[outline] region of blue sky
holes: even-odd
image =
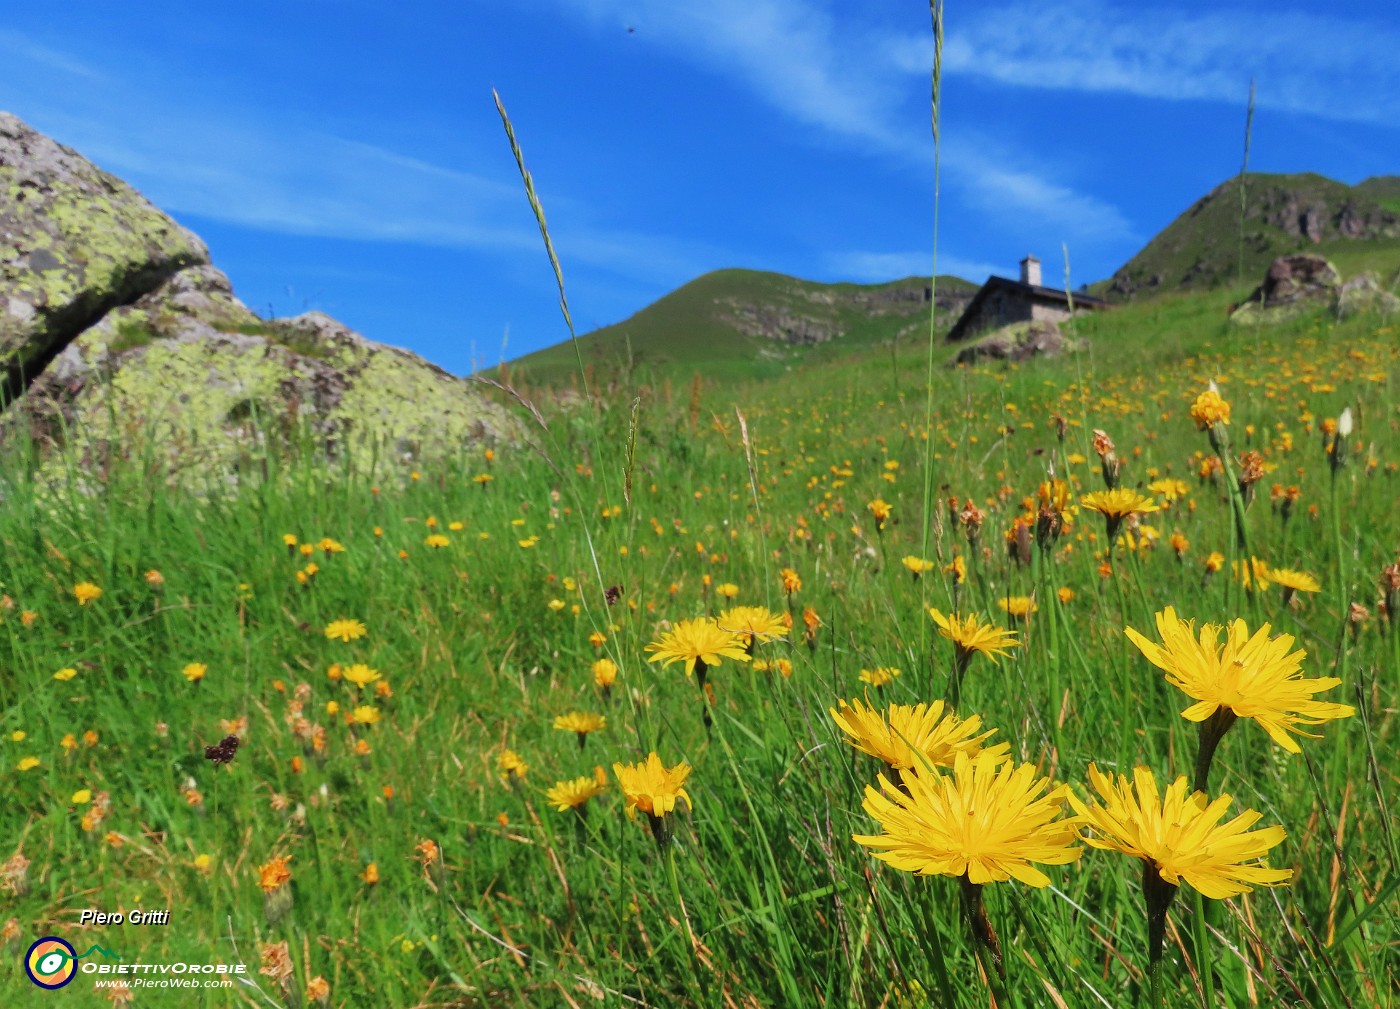
[[[263,314],[322,309],[378,340],[407,347],[457,373],[566,339],[552,276],[490,96],[500,89],[543,200],[579,331],[619,321],[685,281],[711,269],[742,265],[824,280],[880,281],[930,270],[933,245],[933,151],[929,125],[930,16],[921,3],[783,0],[254,0],[193,6],[168,0],[70,0],[59,17],[51,4],[10,5],[0,29],[0,105],[129,181],[202,236],[244,301]],[[1393,0],[1298,4],[1289,0],[1152,4],[1099,0],[958,0],[947,5],[938,270],[980,280],[1034,251],[1058,282],[1066,243],[1076,284],[1106,277],[1196,198],[1239,169],[1249,75],[1259,83],[1251,169],[1318,172],[1348,182],[1400,171],[1400,23]]]

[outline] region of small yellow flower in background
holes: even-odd
[[[381,679],[378,671],[360,662],[343,669],[337,666],[333,667],[337,670],[338,675],[358,688],[362,688],[375,681]]]
[[[1304,678],[1300,669],[1307,652],[1290,650],[1294,643],[1293,635],[1270,636],[1271,626],[1265,623],[1251,636],[1243,620],[1235,620],[1226,628],[1212,624],[1203,625],[1196,640],[1193,623],[1179,620],[1173,607],[1168,607],[1155,618],[1162,644],[1149,641],[1130,626],[1124,632],[1150,662],[1165,671],[1167,681],[1195,700],[1181,715],[1192,722],[1203,722],[1224,709],[1230,717],[1253,718],[1284,749],[1294,754],[1302,751],[1290,733],[1317,738],[1298,727],[1355,715],[1353,706],[1314,700],[1311,695],[1338,686],[1342,681],[1336,677]]]
[[[17,762],[16,767],[18,771],[24,772],[40,766],[41,762],[36,756],[27,756],[22,758]]]
[[[802,582],[800,577],[794,569],[790,568],[784,568],[780,573],[780,580],[783,591],[790,596],[800,591],[802,587]]]
[[[882,688],[892,682],[895,677],[901,676],[901,669],[894,667],[878,667],[874,669],[861,669],[859,673],[859,680],[878,688]]]
[[[298,544],[298,540],[297,536],[291,533],[285,533],[282,537],[282,543],[290,549],[295,548]]]
[[[37,621],[38,615],[36,611],[28,610],[21,611],[21,622],[24,627],[30,627]]]
[[[557,613],[562,611],[566,607],[566,603],[563,600],[557,599],[551,599],[547,604],[547,608],[551,611]]]
[[[935,568],[935,562],[909,555],[902,558],[902,563],[905,568],[911,572],[914,580],[918,580],[923,574]]]
[[[609,688],[615,681],[618,674],[618,668],[612,660],[607,658],[601,658],[592,663],[592,672],[595,685],[601,688]]]
[[[1067,605],[1074,599],[1075,595],[1074,590],[1066,585],[1058,589],[1056,594],[1061,604]]]
[[[367,885],[373,885],[379,882],[380,876],[377,863],[373,862],[369,862],[359,876]]]
[[[317,545],[324,553],[336,553],[345,552],[345,547],[337,541],[331,538],[327,537],[319,541]]]
[[[967,575],[967,569],[966,562],[961,554],[956,554],[952,562],[943,568],[944,573],[952,575],[953,579],[955,585],[959,586],[965,583]]]
[[[1282,586],[1284,606],[1290,603],[1297,592],[1316,593],[1321,592],[1321,586],[1316,577],[1306,572],[1280,568],[1269,568],[1268,578],[1271,583]]]
[[[537,535],[531,535],[530,537],[518,540],[519,547],[523,549],[529,549],[534,547],[538,544],[539,536]]]
[[[77,738],[71,733],[67,733],[60,739],[60,745],[66,752],[70,752],[78,747]]]
[[[1050,778],[1037,776],[1035,765],[1004,763],[988,752],[974,758],[958,753],[951,776],[928,770],[921,763],[902,775],[904,790],[895,786],[882,774],[878,778],[881,791],[867,785],[862,808],[878,822],[883,832],[877,835],[853,835],[853,840],[872,851],[873,856],[899,869],[922,875],[939,874],[966,878],[974,886],[1013,878],[1034,887],[1045,887],[1052,881],[1033,864],[1067,864],[1081,857],[1073,818],[1059,819],[1069,791],[1065,786],[1050,788]]]
[[[275,856],[268,862],[258,867],[258,884],[265,892],[269,893],[279,889],[291,881],[292,875],[289,868],[289,863],[292,856]]]
[[[1272,579],[1269,565],[1262,559],[1252,556],[1248,564],[1237,561],[1232,562],[1232,571],[1236,579],[1248,590],[1267,591],[1272,583]]]
[[[529,765],[513,750],[504,749],[498,759],[498,767],[505,774],[518,780],[524,778],[529,769]]]
[[[76,791],[71,795],[70,802],[74,805],[83,805],[88,804],[91,800],[92,794],[89,789],[84,788]]]
[[[340,706],[337,700],[331,700],[326,703],[325,709],[328,716],[335,717],[339,712]]]
[[[879,497],[868,503],[867,507],[875,521],[877,533],[881,533],[892,512],[892,506]]]
[[[98,734],[93,730],[90,729],[83,732],[82,739],[85,745],[90,748],[96,746],[99,740]]]
[[[193,859],[192,864],[195,869],[202,874],[207,875],[212,872],[213,866],[213,859],[211,855],[202,853],[198,855]]]
[[[457,520],[449,522],[448,527],[449,531],[458,532],[464,530],[464,522]]]
[[[62,682],[71,681],[77,674],[76,668],[66,667],[59,670],[52,675],[54,679]]]
[[[1225,824],[1221,823],[1233,800],[1227,794],[1210,801],[1204,792],[1187,793],[1187,777],[1179,776],[1162,795],[1150,769],[1137,766],[1131,783],[1126,775],[1118,775],[1116,781],[1091,764],[1089,770],[1090,783],[1100,797],[1088,805],[1071,792],[1068,800],[1084,824],[1083,841],[1096,848],[1118,851],[1152,864],[1164,882],[1178,887],[1183,880],[1209,898],[1222,899],[1251,891],[1253,885],[1276,886],[1291,880],[1292,870],[1245,864],[1263,855],[1285,838],[1281,825],[1250,831],[1263,814],[1246,811]]]
[[[354,708],[350,716],[350,721],[356,724],[367,725],[376,724],[380,719],[380,715],[379,711],[376,707],[369,705],[359,705]]]
[[[589,641],[595,649],[601,649],[607,640],[606,635],[599,631],[594,631],[589,636]]]
[[[1171,503],[1184,498],[1189,494],[1189,486],[1182,480],[1170,478],[1164,478],[1149,483],[1148,489],[1162,496],[1166,502]]]
[[[308,557],[313,555],[316,547],[310,543],[303,543],[297,548],[300,555]]]
[[[715,587],[715,594],[726,599],[733,599],[738,595],[739,589],[737,585],[733,583],[723,583]]]
[[[1205,562],[1204,567],[1207,574],[1214,574],[1222,569],[1225,561],[1224,555],[1217,551],[1213,551],[1208,556]]]
[[[202,663],[189,663],[182,668],[182,675],[190,682],[196,682],[204,678],[208,667]]]
[[[606,791],[607,785],[605,777],[601,782],[594,777],[580,777],[565,781],[560,781],[546,791],[546,799],[558,812],[565,812],[572,809],[583,815],[587,801]]]
[[[338,639],[344,642],[349,642],[364,637],[367,633],[367,628],[360,620],[350,619],[336,619],[326,626],[324,633],[328,639]]]
[[[81,607],[100,598],[104,591],[95,584],[88,582],[81,582],[74,585],[72,590],[76,600]]]
[[[434,549],[440,549],[450,545],[450,539],[445,535],[436,533],[430,535],[425,538],[424,543],[427,546]]]
[[[1228,425],[1230,421],[1230,406],[1215,389],[1208,389],[1198,396],[1190,409],[1190,415],[1199,430],[1207,430],[1217,423]]]
[[[27,733],[23,730],[14,730],[9,737],[12,742],[20,742],[27,738]]]
[[[1015,596],[1011,597],[1004,597],[998,600],[998,606],[1011,617],[1017,619],[1026,619],[1030,614],[1038,611],[1038,607],[1033,598],[1024,596]]]
[[[895,770],[901,772],[927,763],[936,766],[951,767],[958,752],[972,757],[986,752],[996,763],[1009,759],[1010,743],[1003,742],[988,746],[984,745],[997,730],[983,730],[980,715],[961,719],[947,710],[943,701],[914,705],[891,704],[885,712],[869,707],[859,699],[838,700],[838,707],[828,711],[850,745],[881,760]]]
[[[762,643],[786,637],[791,628],[784,618],[774,614],[765,607],[757,606],[738,606],[722,611],[714,621],[722,631],[737,633],[751,653],[754,643]]]
[[[606,727],[606,719],[603,715],[575,711],[564,715],[557,716],[553,722],[553,727],[558,730],[576,733],[581,750],[586,742],[587,735],[594,732],[600,731]]]
[[[473,481],[485,489],[486,485],[493,481],[494,478],[491,474],[485,473],[474,475]]]

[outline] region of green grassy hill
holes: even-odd
[[[720,380],[772,377],[796,366],[905,338],[916,339],[927,333],[929,282],[924,278],[911,278],[875,285],[817,283],[774,273],[728,268],[702,275],[620,323],[580,336],[584,364],[605,375],[637,368],[688,377],[694,372]],[[532,385],[557,385],[577,376],[576,350],[568,342],[523,357],[509,364],[514,379]],[[978,287],[959,277],[937,278],[938,327],[948,327]]]
[[[1243,241],[1243,278],[1246,283],[1256,283],[1274,257],[1300,251],[1353,259],[1357,252],[1376,243],[1387,246],[1400,239],[1400,176],[1375,177],[1353,187],[1312,173],[1289,175],[1250,174],[1245,179],[1246,208]],[[1093,291],[1115,299],[1135,298],[1170,290],[1207,288],[1236,283],[1240,259],[1240,180],[1230,179],[1193,204],[1107,280],[1091,287]]]

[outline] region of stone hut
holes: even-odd
[[[1049,321],[1057,323],[1072,316],[1070,301],[1064,290],[1043,286],[1040,261],[1031,255],[1020,261],[1020,281],[997,276],[990,276],[954,324],[947,338],[951,342],[967,340],[983,332],[1014,324],[1035,321]],[[1107,303],[1100,299],[1076,291],[1073,295],[1073,312],[1103,309]]]

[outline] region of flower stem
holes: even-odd
[[[1006,970],[999,940],[987,916],[982,896],[982,885],[972,883],[968,875],[959,876],[960,893],[963,915],[972,937],[976,955],[981,962],[997,1006],[1003,1009],[1012,1005],[1006,985]]]
[[[1143,885],[1147,912],[1148,938],[1149,1007],[1159,1009],[1163,1006],[1161,972],[1168,910],[1177,892],[1177,887],[1163,880],[1155,863],[1144,860]]]
[[[1238,717],[1232,709],[1222,706],[1200,724],[1200,735],[1192,789],[1203,792],[1207,791],[1208,777],[1214,754],[1222,738]]]

